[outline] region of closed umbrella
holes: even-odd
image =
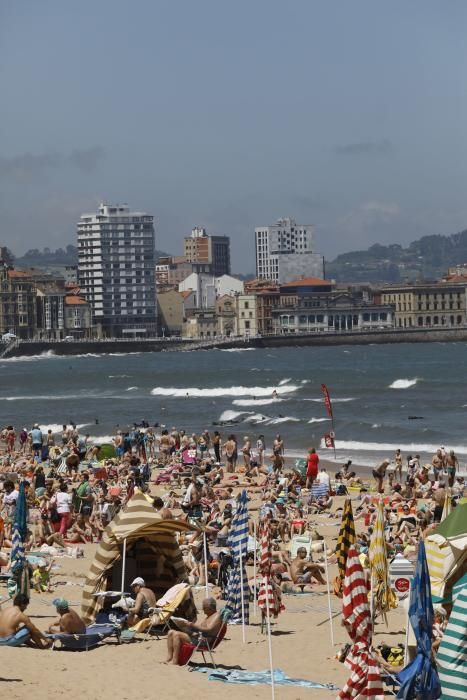
[[[27,526],[28,516],[28,511],[25,490],[25,481],[20,481],[19,492],[16,504],[14,516],[13,529],[17,529],[23,543],[26,541],[28,528]]]
[[[372,628],[370,610],[368,599],[368,586],[356,548],[352,546],[348,549],[346,571],[343,588],[343,599],[342,610],[343,622],[352,641],[352,645],[346,658],[345,665],[353,672],[337,697],[341,700],[350,700],[356,698],[370,698],[374,700],[384,700],[384,693],[380,673],[379,665],[371,650],[372,634]]]
[[[376,509],[376,517],[368,551],[372,585],[371,589],[371,593],[373,600],[373,616],[377,611],[384,615],[391,609],[397,607],[397,598],[390,586],[389,573],[387,558],[386,542],[384,536],[384,507],[381,499]]]
[[[397,675],[401,685],[396,698],[404,700],[435,700],[440,697],[441,693],[439,678],[432,655],[432,640],[433,608],[429,574],[425,551],[424,541],[420,541],[419,545],[417,561],[415,572],[411,587],[409,611],[409,617],[417,642],[417,653],[415,659],[410,663]]]
[[[338,597],[342,597],[342,592],[344,580],[346,572],[346,562],[349,549],[355,542],[355,528],[352,507],[350,499],[346,499],[344,505],[342,520],[336,547],[336,553],[338,569],[338,574],[334,581],[334,592]]]
[[[239,496],[237,502],[237,509],[233,518],[228,542],[233,560],[233,566],[230,572],[227,586],[226,601],[226,606],[231,612],[231,623],[235,624],[242,623],[244,635],[245,624],[249,624],[249,590],[248,581],[244,567],[244,562],[247,554],[248,536],[248,520],[247,497],[245,489]]]
[[[456,586],[453,587],[453,597],[455,601],[437,655],[437,660],[443,700],[452,700],[466,697],[467,677],[467,576],[463,576],[464,584],[462,588],[456,591]]]
[[[12,540],[12,546],[10,560],[10,569],[16,590],[12,593],[22,593],[29,597],[29,574],[28,563],[25,554],[23,541],[20,532],[16,526],[13,531]]]
[[[443,521],[452,511],[452,507],[451,492],[450,488],[447,488],[446,491],[445,499],[442,513],[441,517],[441,521]]]
[[[272,552],[271,539],[270,518],[265,518],[262,524],[262,530],[260,546],[260,562],[259,567],[262,579],[258,594],[258,606],[263,614],[263,618],[268,615],[277,617],[281,611],[285,609],[282,600],[280,588],[271,582]]]

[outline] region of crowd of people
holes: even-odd
[[[194,586],[210,585],[214,602],[207,600],[205,614],[217,630],[216,599],[224,600],[232,559],[228,545],[240,489],[246,489],[250,503],[248,528],[252,542],[246,563],[251,566],[260,525],[267,517],[272,537],[272,585],[279,612],[282,595],[303,593],[325,584],[325,564],[336,563],[335,541],[324,547],[324,538],[318,530],[323,523],[339,524],[342,514],[342,496],[352,495],[357,533],[357,548],[365,561],[376,516],[377,499],[384,498],[386,546],[389,558],[401,552],[414,560],[418,544],[439,522],[447,498],[454,506],[466,489],[455,453],[441,448],[434,454],[431,463],[421,464],[419,455],[403,457],[399,450],[369,473],[353,471],[350,459],[331,475],[329,465],[322,465],[316,449],[312,447],[302,465],[287,459],[283,437],[276,435],[268,451],[264,435],[236,440],[236,435],[205,431],[198,435],[179,429],[156,429],[144,424],[116,432],[110,445],[97,445],[73,425],[64,425],[59,435],[35,425],[18,433],[10,424],[0,434],[0,566],[8,573],[14,518],[20,480],[24,482],[30,525],[25,549],[41,547],[52,552],[99,542],[107,525],[137,491],[143,493],[163,520],[179,519],[203,525],[208,540],[206,549],[201,532],[193,532],[182,545],[187,581]],[[28,642],[42,649],[51,641],[33,625],[25,613],[29,601],[20,594],[14,598],[13,607],[0,611],[0,639],[21,633]],[[131,585],[134,602],[127,611],[126,624],[131,627],[145,616],[156,603],[154,593],[139,576]],[[79,633],[84,623],[62,598],[56,604],[59,619],[52,628]],[[37,593],[54,590],[50,562],[38,561],[31,571],[32,586]],[[182,640],[190,637],[189,631],[170,633],[168,641],[168,662],[175,662]],[[292,547],[297,536],[309,538],[310,546]],[[251,596],[258,588],[249,571]]]

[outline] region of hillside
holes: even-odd
[[[49,266],[66,265],[77,265],[78,261],[78,247],[71,245],[67,245],[65,249],[59,248],[54,251],[47,247],[42,250],[36,249],[30,249],[22,257],[14,257],[14,261],[15,267],[20,268],[36,267],[41,268]],[[156,250],[156,263],[159,257],[169,255],[165,252]]]
[[[326,277],[349,282],[365,281],[376,282],[380,281],[395,282],[419,279],[439,279],[452,265],[467,263],[467,229],[461,232],[447,236],[439,235],[425,236],[413,242],[406,248],[396,244],[385,246],[376,244],[365,250],[350,252],[338,256],[332,261],[326,263]]]

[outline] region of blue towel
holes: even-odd
[[[218,669],[214,671],[212,668],[200,666],[192,670],[209,674],[208,679],[222,681],[227,683],[255,685],[262,684],[270,684],[271,679],[271,675],[269,670],[254,672],[239,670],[222,670]],[[340,690],[333,683],[323,684],[307,680],[288,677],[281,669],[274,669],[274,683],[278,685],[298,686],[333,691]]]

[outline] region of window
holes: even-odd
[[[250,321],[246,320],[248,321],[245,321],[245,329],[248,330],[250,329]]]
[[[244,303],[244,308],[247,309],[249,308],[249,303],[250,302],[246,301]]]

